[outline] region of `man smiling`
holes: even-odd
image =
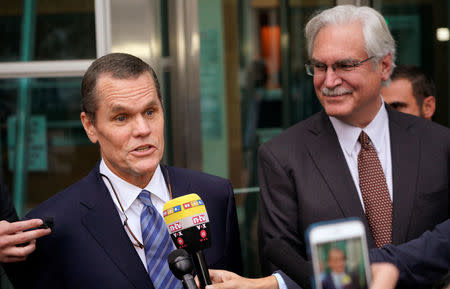
[[[344,5],[322,11],[313,16],[305,28],[305,32],[309,61],[306,65],[306,71],[312,78],[317,96],[323,107],[322,111],[288,129],[260,147],[258,159],[260,187],[259,230],[261,258],[266,273],[271,273],[276,269],[262,253],[268,240],[281,238],[288,242],[306,258],[305,233],[310,224],[320,221],[352,217],[358,217],[365,223],[369,247],[380,247],[386,244],[400,244],[417,237],[425,231],[446,220],[449,214],[450,133],[449,129],[430,122],[394,111],[385,105],[380,94],[381,87],[388,83],[395,60],[395,43],[382,15],[371,7]]]
[[[161,216],[164,203],[171,199],[187,193],[196,193],[202,198],[208,211],[212,229],[211,234],[212,246],[204,252],[209,268],[221,268],[239,272],[242,267],[238,228],[233,191],[229,181],[213,176],[160,164],[164,151],[164,109],[158,81],[155,73],[151,67],[140,59],[128,54],[114,53],[97,59],[88,69],[82,80],[82,103],[81,122],[91,142],[99,144],[101,159],[88,176],[48,200],[30,212],[27,217],[53,216],[55,221],[53,234],[38,241],[36,252],[24,263],[9,267],[10,276],[16,288],[182,288],[181,282],[174,277],[168,268],[167,257],[174,248]],[[27,278],[21,278],[21,272],[27,272]]]

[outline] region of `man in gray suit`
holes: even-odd
[[[328,9],[314,16],[308,23],[305,30],[310,61],[306,66],[307,73],[312,76],[317,96],[324,110],[288,129],[262,146],[259,151],[259,179],[261,188],[259,214],[259,235],[261,253],[269,239],[285,239],[305,257],[306,248],[304,235],[308,226],[314,222],[351,217],[358,217],[365,223],[369,247],[379,247],[385,244],[400,244],[418,237],[422,233],[447,219],[449,214],[450,129],[425,120],[394,111],[385,105],[380,94],[380,88],[388,82],[395,62],[395,44],[383,17],[373,8],[345,5]],[[261,254],[264,273],[272,273],[276,268]],[[376,189],[371,188],[372,183],[377,185]],[[371,155],[366,159],[369,150]]]

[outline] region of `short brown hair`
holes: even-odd
[[[402,79],[406,79],[412,84],[413,94],[419,107],[421,107],[425,98],[429,96],[433,96],[436,97],[436,88],[434,83],[432,79],[422,71],[419,67],[412,65],[398,65],[394,70],[391,76],[391,81]]]
[[[112,75],[112,77],[119,79],[125,79],[136,78],[140,76],[145,72],[149,72],[154,82],[158,97],[163,107],[162,95],[161,97],[160,86],[156,74],[152,67],[139,58],[129,54],[123,53],[111,53],[96,59],[90,66],[84,75],[81,86],[81,110],[86,113],[92,122],[95,122],[95,117],[98,106],[97,99],[95,91],[98,78],[104,73],[108,73]]]

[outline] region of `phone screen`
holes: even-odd
[[[346,239],[327,242],[315,243],[313,249],[317,255],[315,270],[316,287],[324,289],[366,289],[368,282],[366,276],[366,266],[363,242],[360,237],[356,237]]]

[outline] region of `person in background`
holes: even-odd
[[[394,70],[391,76],[391,80],[390,84],[382,88],[381,93],[384,100],[392,108],[398,111],[410,114],[430,120],[431,120],[435,112],[436,106],[436,89],[434,83],[431,78],[424,74],[419,67],[411,65],[398,65]]]

